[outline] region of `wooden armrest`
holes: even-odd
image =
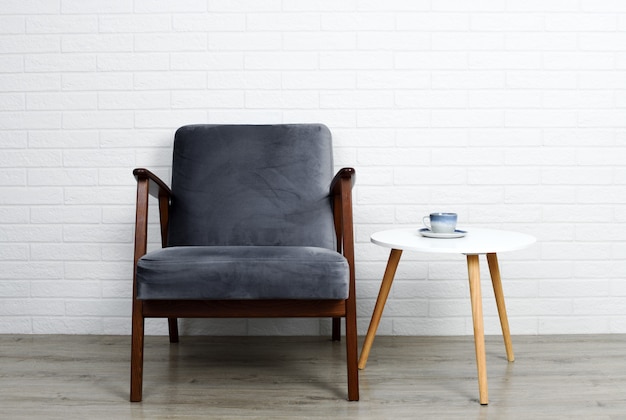
[[[337,240],[338,252],[342,252],[348,259],[349,263],[353,262],[353,241],[352,198],[352,191],[356,178],[356,173],[354,169],[349,167],[340,169],[335,176],[331,183],[330,192],[333,202],[333,210],[335,229]]]
[[[347,167],[339,170],[333,179],[331,183],[330,188],[331,195],[336,195],[340,194],[341,183],[340,180],[343,179],[349,179],[351,182],[351,189],[354,185],[356,180],[356,173],[354,169],[349,167]]]
[[[157,176],[148,170],[143,168],[136,168],[132,171],[138,183],[137,207],[136,212],[136,231],[135,238],[136,244],[141,244],[141,246],[135,250],[135,258],[136,260],[146,253],[148,205],[148,193],[158,199],[161,230],[162,247],[166,246],[168,234],[169,210],[169,206],[172,195],[171,189]]]
[[[150,183],[149,191],[151,195],[157,198],[165,196],[169,198],[172,194],[171,193],[171,189],[156,175],[150,171],[146,169],[142,168],[137,168],[133,170],[133,174],[138,181],[148,179]]]

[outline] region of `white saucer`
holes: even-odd
[[[427,228],[423,228],[419,230],[420,234],[425,237],[432,238],[446,239],[459,238],[464,237],[468,232],[462,230],[458,230],[458,229],[453,232],[449,233],[435,233]]]

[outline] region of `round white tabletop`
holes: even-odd
[[[497,253],[522,249],[536,242],[536,238],[527,234],[510,231],[472,227],[462,230],[468,233],[462,238],[429,238],[421,235],[418,228],[406,228],[381,231],[371,234],[371,241],[378,245],[394,249],[436,253],[458,253],[467,255]]]

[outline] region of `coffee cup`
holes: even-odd
[[[434,233],[451,233],[455,232],[457,221],[457,213],[430,213],[430,216],[423,216],[423,224]]]

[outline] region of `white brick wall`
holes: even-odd
[[[60,333],[129,334],[134,186],[131,169],[145,165],[169,181],[172,133],[186,123],[247,123],[324,122],[334,133],[337,166],[355,166],[359,175],[355,196],[359,329],[365,332],[389,251],[369,243],[371,232],[397,226],[418,227],[423,214],[437,210],[458,211],[462,225],[491,226],[530,232],[540,240],[530,249],[500,256],[513,334],[591,333],[626,333],[626,2],[620,0],[184,0],[4,0],[0,9],[0,333]],[[464,257],[405,253],[379,332],[383,334],[472,334]],[[246,334],[328,334],[328,320],[186,320],[182,326],[185,333]],[[498,333],[497,315],[487,280],[484,284],[486,332]],[[149,322],[150,333],[164,333],[164,321]],[[154,213],[151,247],[159,246]]]

